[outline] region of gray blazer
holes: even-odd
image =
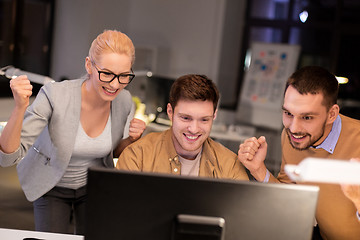
[[[29,201],[34,201],[53,188],[61,179],[67,168],[71,157],[80,120],[81,102],[81,85],[85,79],[78,79],[68,81],[49,83],[42,87],[33,103],[28,108],[25,114],[21,136],[21,145],[17,151],[10,154],[6,154],[0,151],[0,164],[4,167],[16,164],[20,183],[26,196]],[[111,128],[112,142],[113,150],[117,146],[119,142],[124,136],[124,130],[128,125],[134,114],[134,104],[128,91],[123,89],[112,103],[111,108]],[[114,167],[113,160],[113,152],[110,152],[103,160],[104,165],[110,168]]]

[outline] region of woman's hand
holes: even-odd
[[[22,109],[28,107],[29,103],[29,99],[32,94],[32,89],[33,87],[30,82],[26,75],[22,75],[17,77],[10,80],[10,87],[12,91],[15,102],[16,107]]]
[[[20,76],[10,80],[10,87],[12,91],[15,102],[15,106],[9,119],[6,125],[1,134],[0,139],[0,150],[6,153],[11,153],[15,151],[19,147],[21,134],[22,124],[24,116],[26,109],[29,105],[29,99],[32,94],[32,88],[33,88],[28,79],[24,74]]]
[[[139,119],[135,118],[133,118],[130,123],[129,132],[129,137],[132,142],[134,142],[139,139],[142,135],[146,127],[146,123],[143,121]]]

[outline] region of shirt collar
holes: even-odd
[[[339,115],[338,115],[332,126],[332,128],[329,134],[323,142],[319,145],[315,147],[317,149],[321,148],[325,150],[331,154],[333,154],[334,150],[340,135],[342,123],[341,125],[341,119]]]
[[[170,127],[169,129],[164,131],[163,140],[165,143],[166,148],[168,152],[170,158],[173,159],[178,155],[175,149],[172,138],[172,128]],[[178,159],[177,157],[176,159]]]

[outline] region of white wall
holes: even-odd
[[[183,74],[190,73],[203,73],[213,78],[217,76],[218,64],[220,49],[225,0],[171,0],[167,1],[161,0],[154,0],[148,1],[140,0],[131,1],[132,3],[129,26],[129,32],[136,45],[149,44],[157,47],[168,56],[167,62],[162,59],[158,59],[166,66],[158,65],[159,73],[176,77]]]
[[[130,0],[58,0],[56,2],[55,11],[54,30],[52,51],[51,70],[51,77],[57,81],[64,77],[71,79],[79,77],[86,73],[84,66],[85,60],[91,43],[94,38],[105,29],[116,29],[127,33],[128,22],[130,11]]]
[[[234,33],[228,27],[224,37],[224,27],[227,12],[226,6],[228,2],[242,2],[235,7],[241,7],[246,0],[122,0],[56,0],[54,37],[52,57],[51,77],[58,81],[62,77],[75,78],[85,74],[84,61],[91,42],[104,29],[118,29],[128,34],[136,46],[152,46],[158,48],[160,53],[157,64],[157,73],[173,77],[188,73],[197,73],[206,74],[216,82],[220,74],[220,61],[238,61],[238,46],[241,44],[236,41],[228,41],[233,37],[238,40],[242,29],[237,27],[241,22],[234,22],[231,29],[239,31]],[[230,74],[233,82],[238,70],[233,64],[224,69]],[[241,14],[233,10],[229,12],[242,20]],[[235,49],[234,53],[228,50],[224,51],[224,48]],[[228,40],[226,45],[221,41],[225,38]],[[228,19],[226,24],[230,24]],[[232,55],[230,59],[228,54]]]

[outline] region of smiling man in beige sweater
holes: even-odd
[[[239,159],[255,178],[261,182],[272,182],[293,183],[285,173],[284,168],[285,164],[299,164],[305,157],[315,157],[347,160],[360,157],[360,121],[339,114],[339,106],[337,105],[338,83],[334,75],[321,67],[309,66],[298,70],[288,79],[284,95],[283,110],[283,123],[284,127],[281,138],[282,146],[282,162],[280,172],[276,178],[267,171],[264,161],[266,157],[267,145],[265,137],[247,139],[239,148]],[[322,239],[349,240],[360,239],[360,224],[356,207],[353,202],[346,197],[339,184],[306,183],[319,186],[320,190],[316,218]]]

